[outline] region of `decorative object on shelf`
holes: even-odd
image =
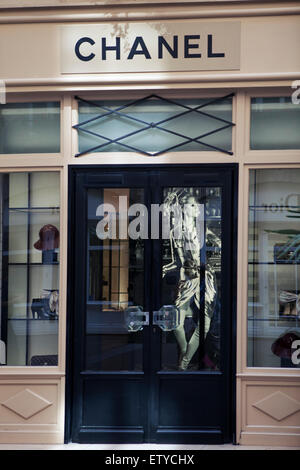
[[[49,302],[51,312],[55,312],[58,317],[59,311],[59,291],[57,290],[52,290],[50,291]]]
[[[278,264],[281,263],[286,263],[288,262],[293,263],[298,262],[300,261],[299,254],[299,246],[291,246],[290,247],[288,243],[282,243],[274,245],[274,262]]]
[[[274,262],[278,263],[282,262],[283,263],[287,262],[300,263],[300,231],[292,229],[286,229],[282,230],[266,230],[266,232],[271,233],[275,233],[288,236],[288,240],[286,243],[276,244],[274,247]],[[285,217],[295,219],[300,219],[300,209],[288,209],[287,213],[291,214]]]
[[[54,225],[50,224],[46,224],[40,229],[39,234],[39,240],[34,243],[34,247],[38,250],[42,251],[42,264],[52,264],[57,262],[57,254],[55,251],[59,246],[59,231]]]
[[[299,340],[300,340],[300,335],[298,332],[294,331],[287,331],[278,338],[274,342],[271,347],[272,353],[281,358],[290,359],[292,355],[292,345],[294,341]]]
[[[285,317],[296,317],[296,316],[300,317],[300,292],[296,291],[281,291],[279,297],[280,311],[279,309],[280,315],[281,315]]]
[[[45,290],[41,297],[32,299],[31,309],[33,318],[54,320],[58,318],[59,293],[58,290]]]
[[[58,355],[37,355],[31,357],[30,364],[32,366],[57,366],[58,364]]]

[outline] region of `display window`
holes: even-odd
[[[32,171],[28,172],[2,173],[0,177],[1,223],[1,324],[1,363],[10,366],[56,366],[58,362],[59,280],[60,248],[60,177],[59,172]]]
[[[250,169],[249,190],[248,273],[248,367],[300,367],[297,354],[300,337],[300,195],[299,191],[300,183],[300,168],[265,168],[261,169]]]

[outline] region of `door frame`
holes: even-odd
[[[222,171],[222,169],[231,169],[233,185],[232,190],[232,216],[231,239],[232,267],[231,299],[232,310],[231,308],[230,349],[230,368],[229,375],[230,387],[229,391],[231,398],[229,406],[231,419],[229,425],[232,444],[236,444],[236,371],[237,317],[237,260],[238,220],[238,177],[239,163],[218,164],[220,163],[203,164],[199,163],[195,164],[173,164],[169,164],[124,164],[120,165],[112,164],[80,164],[68,166],[68,250],[67,273],[67,305],[66,334],[66,371],[65,394],[65,425],[64,442],[67,443],[71,442],[72,432],[72,417],[74,386],[74,378],[73,373],[74,369],[73,348],[74,319],[72,314],[74,305],[74,297],[72,293],[72,289],[74,285],[75,260],[75,240],[72,234],[72,229],[75,219],[75,179],[77,172],[84,171],[90,171],[91,169],[116,171],[121,172],[131,168],[138,169],[142,171],[153,170],[194,168],[200,171],[203,169],[211,169],[214,171]]]

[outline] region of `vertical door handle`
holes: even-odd
[[[172,331],[176,329],[179,325],[180,321],[180,311],[176,306],[172,305],[163,305],[160,310],[153,312],[153,324],[158,326],[164,331]]]
[[[145,312],[143,311],[141,306],[131,306],[124,310],[124,321],[126,329],[130,332],[136,332],[142,330],[144,326],[150,325],[149,324],[149,312]]]

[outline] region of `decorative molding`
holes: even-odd
[[[2,403],[2,407],[3,406],[20,416],[26,420],[30,418],[34,415],[40,412],[48,407],[54,403],[49,401],[27,388],[14,395]]]
[[[15,368],[7,366],[0,368],[0,380],[9,379],[23,379],[27,380],[36,379],[41,379],[45,380],[50,379],[60,379],[65,376],[65,372],[57,370],[50,371],[48,365],[46,368],[45,366],[39,367],[37,366],[33,367]],[[0,174],[3,170],[3,172],[16,171],[16,168],[11,166],[0,169]],[[47,170],[52,171],[56,169],[59,170],[59,167],[55,166],[56,167],[40,167],[43,171]],[[24,171],[24,166],[21,166],[18,171]]]
[[[96,77],[84,75],[74,77],[42,78],[4,79],[6,87],[16,87],[14,88],[29,86],[45,87],[50,86],[63,87],[72,86],[73,88],[80,85],[85,85],[89,86],[94,85],[108,85],[112,86],[123,85],[138,85],[142,86],[151,85],[157,85],[169,83],[184,84],[198,83],[241,82],[245,83],[249,82],[268,81],[292,81],[299,78],[299,72],[269,73],[218,73],[212,74],[192,73],[188,74],[181,72],[173,72],[166,74],[157,73],[145,74],[138,73],[134,74],[105,74]]]
[[[246,8],[243,6],[232,8],[225,5],[223,9],[217,4],[209,8],[205,5],[206,10],[200,5],[196,8],[188,8],[188,4],[184,10],[177,10],[167,5],[156,5],[156,10],[149,4],[134,5],[139,8],[139,11],[134,11],[132,5],[129,6],[128,11],[124,12],[124,7],[129,5],[123,5],[123,11],[115,11],[115,6],[111,5],[100,6],[96,7],[96,11],[87,13],[83,11],[75,12],[74,11],[68,13],[49,10],[38,12],[30,10],[20,14],[18,10],[15,14],[2,12],[0,20],[0,24],[46,23],[92,22],[134,21],[167,20],[176,19],[180,20],[187,19],[221,18],[240,17],[277,16],[300,14],[300,6],[272,6],[268,7],[254,6]],[[95,5],[87,5],[81,9],[95,9]],[[102,7],[102,11],[98,10]]]
[[[288,395],[280,391],[277,391],[253,404],[251,405],[256,408],[260,411],[270,416],[277,421],[281,421],[289,416],[293,415],[300,410],[300,402],[292,398]]]
[[[284,381],[299,381],[300,373],[299,375],[299,370],[291,371],[291,372],[283,369],[277,372],[268,370],[267,372],[261,371],[254,373],[240,373],[236,374],[236,378],[241,380],[246,383],[247,381],[251,382],[255,381],[260,382],[260,381],[273,383],[275,381],[280,383]],[[265,163],[264,165],[272,165],[272,167],[277,167],[271,161],[267,164]],[[294,165],[294,163],[291,164],[287,163],[283,167]],[[294,167],[298,168],[299,164]],[[282,163],[281,165],[279,167],[282,167]],[[255,169],[257,166],[255,164]]]
[[[117,6],[121,4],[123,6],[134,6],[141,5],[141,6],[149,4],[149,0],[97,0],[97,3],[93,0],[14,0],[0,0],[0,8],[13,8],[17,9],[32,8],[43,8],[56,7],[60,8],[69,7],[82,7],[95,6],[95,2],[99,6]],[[239,4],[243,3],[246,4],[257,3],[257,0],[151,0],[153,4],[162,5],[175,4],[179,3],[186,4],[208,4],[208,3],[217,5],[224,4],[232,4],[236,3]],[[264,3],[279,3],[283,0],[264,0]]]
[[[257,431],[255,432],[242,432],[240,437],[239,444],[247,446],[257,446],[276,447],[284,449],[287,447],[292,447],[298,450],[300,445],[300,434],[290,432],[282,433],[284,432],[271,433],[267,429],[262,432]]]

